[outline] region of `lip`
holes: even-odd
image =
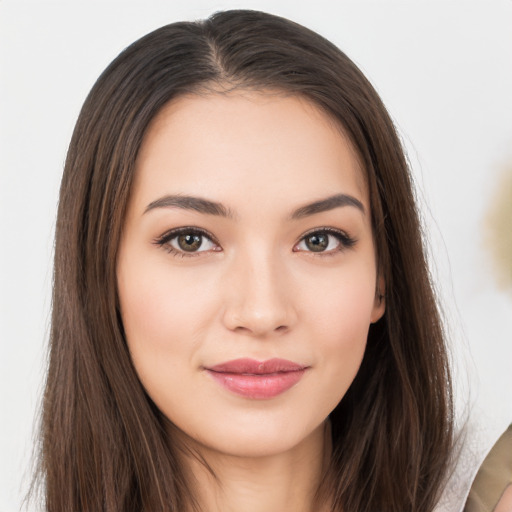
[[[288,360],[275,358],[264,361],[259,361],[247,358],[241,358],[205,368],[206,372],[218,383],[233,393],[252,399],[270,399],[282,394],[300,381],[308,367]]]

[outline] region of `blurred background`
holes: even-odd
[[[264,10],[299,22],[329,38],[357,63],[381,95],[397,125],[410,159],[429,243],[432,271],[444,310],[454,369],[459,423],[478,435],[472,449],[477,459],[512,419],[512,0],[501,0],[313,1],[262,0],[216,1],[210,0],[164,1],[0,1],[0,468],[0,512],[18,511],[29,480],[34,428],[43,382],[51,296],[53,235],[59,184],[67,146],[80,107],[99,74],[122,49],[152,29],[174,21],[201,19],[220,9],[237,8]],[[447,500],[445,510],[457,510],[455,505]]]

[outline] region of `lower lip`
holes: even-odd
[[[305,372],[305,369],[298,370],[258,375],[218,372],[207,370],[214,380],[230,391],[247,398],[256,399],[271,399],[283,393],[299,382]]]

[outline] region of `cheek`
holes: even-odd
[[[374,304],[375,286],[371,269],[369,273],[364,268],[359,272],[353,272],[325,282],[322,293],[317,293],[309,302],[308,326],[310,339],[315,340],[316,363],[322,368],[324,392],[320,395],[324,401],[326,409],[332,410],[342,398],[358,372],[365,351],[369,327]]]
[[[375,303],[375,267],[370,263],[366,265],[364,260],[348,266],[341,267],[339,271],[327,274],[317,281],[315,286],[309,284],[303,288],[310,292],[300,300],[304,303],[303,314],[310,317],[310,323],[316,327],[320,339],[329,340],[330,344],[341,345],[365,342]]]
[[[189,274],[177,272],[156,262],[152,264],[146,260],[143,265],[134,259],[122,261],[118,268],[118,286],[123,324],[127,341],[134,364],[143,383],[147,386],[149,378],[153,379],[158,375],[176,375],[183,371],[185,364],[192,361],[200,344],[201,335],[209,321],[209,311],[214,311],[211,302],[211,294],[198,292],[197,275],[192,282]]]
[[[369,327],[374,297],[374,292],[372,287],[357,286],[348,286],[343,290],[336,290],[331,294],[326,294],[323,314],[319,311],[319,317],[321,318],[326,331],[326,339],[330,341],[335,349],[338,346],[349,348],[353,345],[358,345],[365,344]]]

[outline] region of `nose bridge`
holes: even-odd
[[[255,335],[260,336],[275,332],[282,332],[288,330],[295,321],[294,310],[290,290],[287,285],[286,267],[283,263],[278,253],[270,247],[264,247],[260,244],[235,256],[229,267],[229,289],[226,299],[224,319],[226,325],[229,329],[241,331]]]

